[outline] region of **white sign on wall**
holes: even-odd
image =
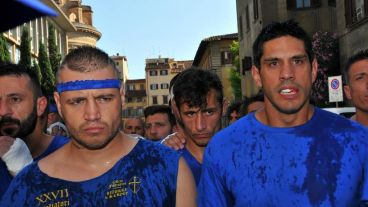
[[[341,74],[340,76],[336,76],[328,77],[329,98],[329,102],[342,102],[343,100],[343,92],[342,87],[343,87],[342,83],[342,79]]]

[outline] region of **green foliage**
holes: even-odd
[[[44,88],[46,92],[46,95],[51,96],[52,96],[54,90],[55,78],[55,77],[52,71],[48,55],[46,49],[46,47],[40,41],[39,48],[39,64],[41,71],[42,76],[42,80],[41,84]]]
[[[37,74],[39,82],[42,83],[42,75],[40,67],[36,61],[34,59],[33,62],[33,66],[31,68],[35,74]]]
[[[10,63],[11,61],[10,54],[8,50],[7,42],[5,38],[1,33],[0,35],[0,64],[6,63]]]
[[[25,25],[22,30],[21,40],[20,49],[20,60],[18,64],[23,67],[30,69],[32,65],[31,54],[31,38],[30,38],[28,29]]]
[[[241,82],[241,77],[239,72],[235,69],[231,69],[230,72],[230,81],[233,92],[235,99],[236,100],[240,100],[242,99]]]
[[[233,65],[236,67],[230,70],[230,75],[229,79],[231,84],[232,89],[235,100],[240,100],[242,99],[241,82],[240,68],[239,55],[239,42],[234,40],[230,46],[230,50],[232,54],[233,60]]]
[[[237,71],[240,72],[240,68],[239,53],[239,42],[237,41],[233,41],[231,45],[230,46],[230,50],[233,56],[233,64],[236,68]]]
[[[315,54],[318,64],[317,78],[313,85],[312,90],[312,98],[316,106],[321,107],[331,107],[335,106],[335,103],[329,103],[328,90],[328,77],[340,74],[339,65],[339,49],[338,42],[336,34],[334,34],[327,32],[323,32],[319,31],[314,34],[312,41],[313,51]]]
[[[49,30],[48,45],[49,57],[51,66],[54,76],[56,76],[56,73],[59,67],[61,59],[61,55],[58,53],[57,48],[55,37],[55,29],[53,25],[51,24],[49,24],[48,32]]]

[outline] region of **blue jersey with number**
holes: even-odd
[[[0,204],[1,207],[12,206],[100,206],[175,206],[176,196],[176,189],[179,155],[178,153],[164,146],[143,140],[139,140],[135,147],[125,156],[118,161],[110,170],[98,177],[88,180],[80,182],[73,182],[50,177],[41,171],[36,162],[27,167],[14,179]]]
[[[13,178],[8,171],[6,164],[1,160],[0,161],[0,200],[5,192],[9,186],[9,185]],[[41,155],[36,158],[34,158],[34,161],[37,161],[41,159],[50,154],[62,146],[69,141],[69,139],[65,137],[61,136],[55,136],[50,144],[46,150]]]
[[[368,133],[367,128],[337,115],[315,108],[314,114],[308,122],[300,126],[288,128],[278,128],[266,126],[258,121],[253,113],[243,118],[216,134],[206,149],[202,169],[202,175],[198,190],[199,196],[198,201],[200,206],[285,206],[357,206],[361,201],[368,199]]]

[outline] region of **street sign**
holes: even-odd
[[[336,76],[328,77],[329,96],[329,102],[342,102],[343,100],[343,99],[342,80],[341,75],[340,76]]]

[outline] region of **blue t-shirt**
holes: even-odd
[[[8,171],[6,164],[0,158],[0,201],[3,195],[6,191],[10,184],[13,178]],[[69,141],[69,139],[65,137],[61,136],[55,136],[50,144],[46,150],[41,155],[36,158],[34,158],[34,161],[37,161],[43,158],[56,150],[62,146]]]
[[[21,171],[13,181],[0,204],[1,207],[28,206],[96,206],[100,207],[105,206],[175,206],[176,198],[176,189],[179,157],[178,153],[166,147],[143,140],[139,140],[135,147],[125,156],[120,159],[110,170],[98,177],[88,180],[80,182],[73,182],[50,177],[41,171],[35,162]]]
[[[70,139],[66,137],[62,136],[54,136],[53,140],[52,141],[49,145],[48,147],[42,154],[35,158],[34,159],[35,162],[40,160],[50,154],[58,149],[64,145],[69,142]]]
[[[288,128],[278,128],[266,126],[258,121],[253,113],[243,118],[216,134],[207,147],[205,152],[201,179],[198,190],[198,200],[199,206],[293,206],[357,206],[361,200],[368,199],[367,184],[368,172],[368,133],[367,128],[337,115],[316,108],[313,117],[304,125]]]
[[[202,166],[190,152],[185,148],[183,148],[183,149],[179,151],[182,155],[185,160],[189,166],[194,177],[196,184],[197,185],[198,185],[200,180],[201,174]]]

